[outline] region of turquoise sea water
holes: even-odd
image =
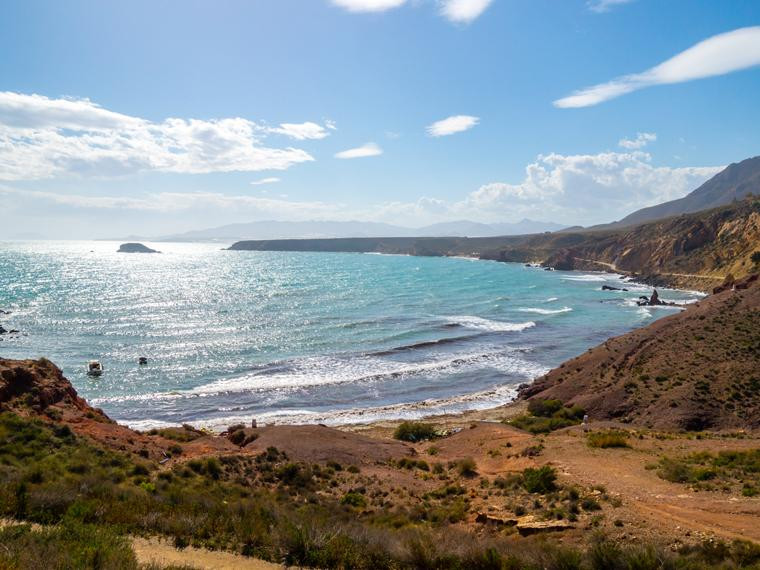
[[[608,274],[549,271],[510,264],[454,258],[432,258],[363,254],[222,251],[219,244],[153,244],[162,254],[119,254],[115,242],[0,242],[0,308],[12,313],[0,316],[0,324],[24,334],[0,337],[0,356],[12,358],[46,357],[59,364],[82,396],[117,420],[141,428],[186,422],[217,427],[254,417],[262,421],[343,423],[390,417],[419,417],[425,414],[495,406],[513,398],[517,386],[614,335],[619,334],[679,309],[636,307],[635,298],[650,291]],[[88,359],[101,359],[107,372],[97,380],[85,376],[85,364]],[[663,298],[685,303],[697,299],[697,293],[661,290]],[[603,283],[631,288],[630,292],[600,291]],[[141,355],[150,359],[147,367],[136,364]]]

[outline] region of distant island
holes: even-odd
[[[148,247],[141,243],[132,242],[134,243],[125,243],[120,245],[118,252],[127,253],[161,253],[158,251]]]

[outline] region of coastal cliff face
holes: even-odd
[[[760,249],[760,200],[751,198],[732,205],[700,213],[681,216],[637,226],[626,231],[594,236],[575,245],[559,248],[544,260],[545,264],[560,269],[615,269],[622,272],[633,273],[654,284],[671,285],[709,290],[730,274],[739,279],[758,269],[758,264],[752,260],[752,254]]]
[[[760,425],[760,282],[756,274],[689,307],[683,312],[659,320],[646,327],[609,340],[553,370],[522,391],[522,397],[543,399],[556,398],[568,404],[580,404],[594,420],[614,419],[660,429],[757,429]]]
[[[466,256],[505,262],[539,262],[556,269],[575,270],[617,271],[634,275],[639,279],[654,284],[689,288],[709,292],[729,275],[740,278],[760,269],[760,264],[752,260],[752,254],[760,250],[760,199],[751,197],[717,209],[662,220],[616,231],[565,232],[489,238],[365,238],[241,241],[231,245],[230,250],[328,252],[370,252],[427,256]]]

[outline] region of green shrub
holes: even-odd
[[[419,422],[405,421],[398,426],[394,432],[394,438],[400,440],[414,443],[420,441],[434,439],[436,435],[435,427],[431,424]]]
[[[539,468],[526,468],[522,473],[522,484],[526,491],[530,493],[545,494],[553,491],[557,489],[556,482],[557,474],[555,469],[549,466],[543,466]]]
[[[108,570],[137,570],[138,565],[129,541],[114,534],[106,528],[67,521],[64,525],[34,530],[28,525],[19,525],[0,528],[0,568],[73,568]]]
[[[348,492],[343,496],[341,500],[341,504],[347,505],[358,508],[364,508],[366,505],[366,498],[362,494],[355,492]]]
[[[578,406],[565,407],[560,400],[552,399],[546,400],[537,399],[528,401],[528,413],[507,421],[510,425],[535,434],[547,433],[580,423],[585,413],[584,409]]]
[[[618,430],[610,430],[608,431],[601,431],[589,433],[587,439],[589,446],[602,449],[613,448],[630,448],[628,441],[629,436],[626,432]]]

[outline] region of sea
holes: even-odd
[[[515,398],[516,388],[603,341],[681,310],[677,307],[637,307],[636,300],[652,290],[611,273],[549,271],[520,264],[457,258],[367,254],[229,251],[220,243],[147,243],[161,254],[117,253],[119,242],[97,241],[0,241],[0,310],[0,325],[21,333],[0,336],[0,358],[48,358],[60,366],[81,396],[116,420],[139,430],[185,423],[219,429],[235,422],[344,424],[490,408]],[[660,289],[661,298],[683,305],[699,300],[699,292]],[[89,359],[101,360],[106,372],[96,379],[85,374]],[[605,284],[629,291],[602,291]]]

